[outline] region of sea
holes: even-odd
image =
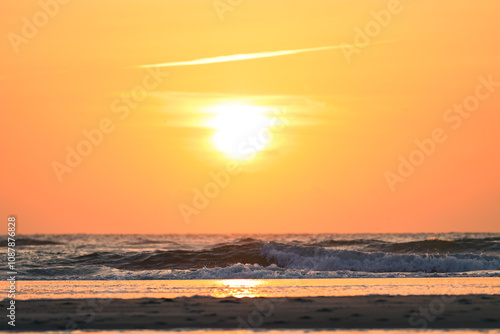
[[[157,235],[37,235],[21,236],[16,239],[18,280],[31,281],[59,280],[181,280],[230,279],[282,279],[427,278],[500,277],[500,234],[484,233],[445,233],[441,234],[291,234],[269,235]],[[8,239],[4,236],[0,243],[4,250]]]

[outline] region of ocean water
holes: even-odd
[[[272,235],[29,235],[16,238],[18,280],[192,280],[215,279],[300,279],[323,278],[419,278],[442,277],[500,277],[500,234],[462,233],[441,234],[360,234]],[[6,247],[6,236],[1,239],[0,246]]]
[[[419,333],[423,331],[410,329],[400,330],[322,330],[303,330],[299,329],[297,330],[254,330],[256,331],[248,330],[241,330],[233,331],[235,330],[217,331],[218,330],[210,331],[203,330],[193,331],[188,330],[186,331],[180,331],[185,334],[200,334],[204,333],[219,334],[252,334],[256,333],[279,334],[303,334],[307,333],[326,334],[396,334]],[[425,331],[425,333],[432,334],[443,334],[441,333],[450,334],[487,334],[500,333],[500,330],[493,329],[481,330],[475,330],[468,329],[464,330],[433,330]],[[122,333],[126,333],[135,334],[139,333],[146,334],[153,334],[150,330],[149,333],[145,333],[138,331],[127,331],[129,332],[122,331]],[[100,333],[106,333],[105,331]]]
[[[153,330],[126,330],[88,331],[67,331],[67,333],[81,333],[104,334],[161,334],[165,333],[200,334],[208,333],[213,334],[252,334],[256,333],[277,334],[303,334],[307,333],[324,334],[401,334],[414,333],[416,334],[424,332],[424,331],[412,329],[398,330],[389,329],[387,330],[347,330],[343,329],[339,330],[315,330],[309,329],[305,330],[301,329],[295,330],[265,330],[259,329],[257,330],[175,330],[171,331]],[[500,333],[500,330],[496,329],[477,330],[467,329],[462,330],[424,330],[428,334],[496,334]],[[38,332],[17,332],[20,334],[33,334]]]

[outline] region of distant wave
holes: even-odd
[[[438,253],[436,254],[475,252],[500,251],[500,238],[493,237],[480,239],[472,238],[466,238],[455,240],[427,239],[425,240],[405,242],[389,242],[373,239],[339,240],[326,240],[311,244],[311,246],[331,247],[348,246],[361,246],[364,250],[371,251],[376,251],[402,253]]]
[[[47,240],[43,240],[27,238],[23,237],[21,238],[17,237],[19,238],[14,238],[16,243],[16,247],[22,246],[53,245],[59,245],[63,243]],[[3,240],[0,240],[0,247],[7,247],[8,243],[7,239]]]
[[[343,270],[373,272],[462,272],[482,270],[500,270],[500,257],[494,256],[467,254],[444,255],[434,254],[390,254],[381,252],[367,253],[358,251],[327,249],[316,247],[293,246],[274,243],[264,245],[262,251],[268,261],[271,261],[281,267],[292,269],[304,269],[318,271],[332,271]]]
[[[442,235],[438,238],[427,235],[381,235],[343,235],[237,236],[205,235],[189,236],[97,235],[93,236],[81,235],[50,235],[16,239],[17,245],[32,245],[37,247],[19,257],[18,267],[21,279],[187,279],[230,278],[322,278],[345,277],[433,277],[500,276],[500,235],[458,234]]]
[[[223,245],[214,247],[210,249],[197,251],[188,251],[184,250],[166,251],[159,250],[155,251],[131,252],[120,254],[113,252],[96,252],[74,258],[74,264],[80,265],[91,264],[103,265],[119,269],[134,270],[163,269],[194,269],[207,267],[211,268],[216,267],[223,267],[238,263],[254,263],[266,266],[272,264],[260,253],[263,243],[254,242],[241,245]]]
[[[331,247],[348,246],[359,246],[370,245],[385,244],[386,242],[374,239],[356,239],[352,240],[325,240],[318,242],[307,244],[310,246]]]
[[[177,245],[177,243],[170,241],[160,240],[142,239],[137,240],[139,241],[130,242],[129,245],[141,245],[139,246],[154,245],[164,244],[173,245]]]

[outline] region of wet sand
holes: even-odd
[[[33,331],[64,330],[74,330],[153,329],[157,330],[178,328],[249,329],[316,329],[355,328],[362,329],[375,328],[440,328],[500,328],[500,295],[465,295],[447,296],[443,295],[397,296],[370,296],[287,298],[222,298],[200,297],[123,299],[63,299],[21,300],[16,303],[16,328],[8,325],[5,316],[0,326],[0,330]],[[8,308],[7,299],[0,303],[2,309]]]

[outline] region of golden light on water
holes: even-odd
[[[481,277],[469,277],[447,278],[433,277],[431,278],[399,278],[383,279],[377,278],[333,279],[292,279],[288,280],[276,279],[228,279],[214,280],[210,279],[194,280],[169,280],[95,281],[91,280],[43,281],[24,281],[22,285],[22,292],[19,296],[20,300],[35,299],[72,298],[79,299],[108,297],[113,298],[131,299],[142,298],[172,298],[194,296],[209,296],[218,298],[233,297],[239,298],[248,297],[261,297],[278,298],[282,297],[355,296],[364,296],[370,294],[381,294],[406,296],[411,295],[464,294],[500,294],[500,277],[489,278]],[[0,280],[0,289],[7,289],[7,282]]]
[[[232,287],[254,287],[262,284],[262,281],[253,279],[229,279],[227,280],[223,280],[221,281],[222,285]]]
[[[231,296],[238,298],[249,297],[261,297],[262,293],[259,288],[266,283],[262,280],[250,279],[229,279],[225,280],[220,280],[220,287],[213,292],[214,296],[219,298]]]

